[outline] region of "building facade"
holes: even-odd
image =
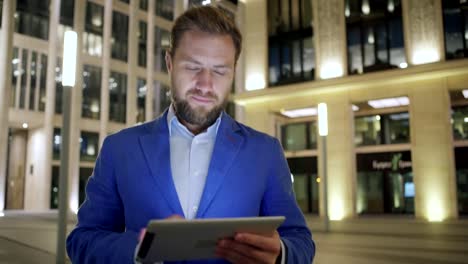
[[[461,218],[468,213],[468,2],[460,0],[245,0],[241,1],[211,1],[233,15],[242,30],[244,48],[238,64],[230,111],[238,120],[278,138],[282,143],[291,170],[297,200],[304,213],[339,220],[367,215],[406,216],[433,221]],[[1,44],[7,47],[0,69],[0,120],[2,125],[0,135],[0,209],[45,210],[57,207],[58,178],[60,163],[62,111],[60,81],[63,32],[70,28],[78,32],[77,82],[72,93],[72,144],[70,148],[70,209],[76,210],[85,197],[84,188],[104,137],[126,127],[150,120],[159,115],[170,103],[168,89],[170,85],[164,63],[164,52],[169,42],[169,32],[174,18],[189,6],[210,1],[164,0],[65,0],[35,1],[20,0],[2,2]],[[328,133],[325,146],[318,132],[317,104],[322,102],[328,105]],[[324,179],[328,190],[324,191]]]

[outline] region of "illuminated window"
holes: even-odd
[[[122,123],[126,123],[126,107],[127,85],[127,77],[124,73],[112,72],[109,81],[109,120]]]
[[[345,5],[346,26],[347,32],[348,62],[348,68],[349,74],[358,74],[395,68],[399,67],[403,68],[407,67],[404,45],[401,4],[401,0],[388,0],[384,1],[376,0],[346,0]]]
[[[454,149],[455,155],[456,167],[457,189],[458,207],[458,211],[460,215],[468,215],[468,163],[466,162],[468,159],[468,147],[458,147]]]
[[[269,31],[269,84],[272,86],[305,81],[314,79],[315,63],[315,52],[313,42],[312,15],[312,0],[292,0],[286,1],[278,0],[268,1],[268,7],[269,19],[268,23]]]
[[[293,185],[296,199],[299,206],[304,213],[309,213],[318,214],[319,210],[319,180],[317,176],[317,157],[302,157],[298,158],[288,158],[288,164],[292,173]]]
[[[450,60],[451,59],[464,58],[468,57],[468,1],[442,1],[443,9],[444,28],[445,40],[445,45],[446,59]]]
[[[104,13],[104,9],[102,6],[89,1],[88,0],[86,7],[85,30],[83,33],[83,49],[88,55],[100,57],[102,55],[103,35]]]
[[[138,46],[139,44],[138,53],[138,65],[142,67],[146,67],[147,61],[147,23],[140,20],[139,24],[138,39]]]
[[[145,112],[146,97],[147,93],[146,80],[144,79],[138,78],[137,81],[137,122],[141,122],[141,123],[145,121],[145,116],[146,110]]]
[[[21,1],[17,1],[17,10],[16,8],[17,15],[15,19],[15,31],[21,34],[24,34],[33,37],[39,38],[44,40],[48,40],[49,22],[49,0],[38,1],[36,0],[23,0]]]
[[[98,152],[99,144],[99,134],[93,132],[81,131],[80,140],[79,138],[80,146],[80,160],[83,161],[88,161],[93,162],[96,160]]]
[[[282,145],[285,151],[294,151],[312,149],[317,149],[317,125],[316,121],[309,121],[311,122],[294,123],[286,124],[281,127]]]
[[[112,58],[116,59],[127,62],[128,52],[128,16],[119,12],[114,11],[112,17],[112,33],[111,50],[111,54]]]
[[[83,92],[82,101],[82,118],[89,118],[98,120],[100,119],[101,97],[101,68],[96,66],[84,65],[83,68],[83,85],[82,94]]]
[[[168,20],[173,20],[174,16],[174,1],[172,0],[155,0],[155,9],[156,7],[155,13],[156,15],[164,18]]]
[[[154,109],[153,113],[155,118],[159,116],[168,108],[171,103],[171,100],[170,87],[167,86],[158,81],[154,81],[154,92],[153,105]]]
[[[165,59],[165,53],[168,48],[169,48],[170,44],[170,35],[169,31],[166,30],[159,27],[155,27],[155,37],[154,56],[155,70],[158,71],[163,72],[167,72],[167,69]]]

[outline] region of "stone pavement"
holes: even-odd
[[[409,220],[370,220],[362,219],[349,221],[345,224],[335,222],[331,226],[336,231],[325,233],[320,230],[321,219],[307,216],[308,222],[312,229],[317,248],[317,252],[314,264],[395,264],[468,264],[468,221],[457,221],[451,224],[435,225]],[[0,217],[0,264],[45,263],[55,263],[57,212],[32,213],[19,212],[7,212],[4,217]],[[76,221],[76,215],[70,215],[68,227],[71,231]],[[367,233],[361,231],[372,230]],[[401,222],[395,226],[395,222]]]

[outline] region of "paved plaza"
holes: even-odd
[[[317,249],[315,264],[392,264],[396,263],[407,264],[457,264],[468,263],[468,237],[464,233],[442,234],[438,233],[428,234],[386,234],[352,232],[340,230],[326,233],[320,230],[313,231]],[[0,264],[34,264],[55,263],[56,231],[56,212],[40,213],[32,213],[15,212],[6,213],[4,217],[0,217]],[[315,225],[319,230],[319,219],[309,219],[309,225]],[[69,229],[73,228],[75,221],[75,216],[70,214]],[[463,221],[456,225],[463,230],[468,224]]]

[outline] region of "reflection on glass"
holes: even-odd
[[[410,138],[409,115],[407,111],[402,113],[386,114],[355,117],[355,145],[358,146],[374,145],[387,144],[408,143],[410,142]]]
[[[346,0],[345,10],[347,33],[348,61],[348,69],[350,74],[369,72],[401,67],[406,63],[404,48],[401,6],[401,1],[397,0],[392,0],[391,5],[385,1],[368,1],[362,2],[359,0]]]
[[[56,209],[58,208],[59,198],[59,183],[60,167],[58,166],[52,166],[51,186],[51,193],[50,198],[51,196],[50,203],[50,209]]]
[[[21,67],[20,74],[21,78],[19,79],[21,80],[20,87],[19,107],[19,108],[24,109],[25,107],[26,90],[27,82],[28,71],[27,67],[28,55],[28,50],[24,49],[22,49]]]
[[[138,41],[139,48],[138,51],[138,65],[142,67],[146,67],[147,59],[147,48],[146,44],[147,40],[147,23],[142,21],[139,22]]]
[[[88,65],[83,65],[83,80],[82,113],[82,117],[86,118],[97,119],[97,121],[100,117],[100,110],[101,88],[101,68],[99,67]]]
[[[174,16],[174,1],[172,0],[155,0],[155,9],[156,7],[155,14],[158,16],[160,16],[168,20],[173,20]]]
[[[128,16],[119,12],[113,11],[112,20],[112,33],[111,48],[111,52],[112,58],[124,61],[127,61],[128,43],[128,22],[129,24]]]
[[[358,172],[357,175],[357,191],[356,208],[358,214],[410,214],[414,213],[414,199],[415,193],[413,179],[413,175],[411,171],[411,165],[410,152],[402,153],[383,153],[361,154],[357,155]]]
[[[47,63],[48,63],[46,55],[42,54],[41,56],[41,60],[38,67],[38,71],[40,72],[40,79],[39,98],[39,111],[45,111],[46,95],[46,79]]]
[[[170,87],[167,86],[158,81],[154,81],[154,89],[153,108],[154,106],[153,117],[155,118],[162,114],[169,106],[171,103],[171,98]]]
[[[59,128],[54,128],[53,133],[53,137],[52,141],[53,147],[52,146],[53,154],[52,156],[54,160],[58,160],[60,159],[61,143],[62,142],[61,137],[61,129]]]
[[[316,121],[312,122],[294,123],[283,125],[282,128],[282,144],[285,151],[294,151],[310,149],[316,149],[317,145],[317,132]]]
[[[145,111],[146,97],[147,93],[146,80],[144,79],[138,78],[137,81],[137,122],[142,124],[145,120]]]
[[[37,70],[38,66],[38,54],[34,51],[33,50],[31,54],[30,75],[30,81],[29,102],[29,110],[35,110],[36,88],[38,72]]]
[[[10,94],[11,92],[10,99],[10,107],[15,107],[16,95],[17,97],[16,91],[16,87],[18,80],[19,82],[19,77],[21,74],[21,67],[19,55],[19,49],[16,47],[13,48],[12,65],[12,82],[11,89]]]
[[[48,40],[49,20],[49,0],[35,1],[30,0],[28,1],[17,1],[17,5],[15,17],[15,32],[33,37],[39,38],[44,40]]]
[[[127,77],[124,73],[112,72],[109,81],[109,120],[122,123],[126,123],[126,106],[127,84]]]
[[[307,213],[318,214],[319,208],[319,181],[317,175],[317,157],[302,157],[300,158],[289,158],[287,161],[292,174],[293,184],[296,199],[299,206],[303,213]]]
[[[62,103],[63,95],[62,76],[62,59],[58,57],[57,57],[55,74],[56,73],[55,79],[56,85],[55,104],[55,113],[57,114],[61,114],[62,112]]]
[[[447,60],[468,57],[468,3],[465,1],[442,1],[443,9],[444,28],[445,42],[445,48],[446,56]]]
[[[140,0],[140,4],[139,6],[141,10],[147,11],[148,9],[148,0]]]
[[[169,48],[170,44],[170,35],[169,31],[166,30],[158,27],[155,27],[155,41],[154,54],[155,70],[158,71],[163,72],[167,72],[167,69],[165,59],[165,53],[168,48]]]
[[[465,161],[468,160],[468,147],[457,147],[454,152],[455,152],[456,169],[457,185],[458,210],[460,215],[468,215],[468,163]]]
[[[86,8],[85,28],[85,32],[83,32],[83,49],[88,55],[101,57],[102,53],[103,37],[104,9],[102,6],[89,1],[87,1]]]
[[[99,146],[99,134],[97,133],[91,132],[81,131],[81,135],[79,140],[80,144],[80,160],[83,161],[89,161],[93,162],[96,160]]]
[[[468,105],[464,105],[466,106],[460,106],[452,107],[452,120],[453,138],[456,140],[467,140],[468,138]]]

